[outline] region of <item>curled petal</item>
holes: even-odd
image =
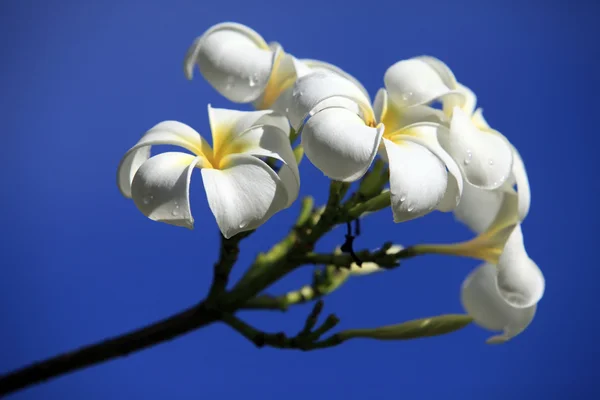
[[[483,109],[481,108],[477,108],[472,115],[471,119],[473,123],[478,129],[483,130],[489,130],[491,129],[489,125],[483,115]]]
[[[446,117],[442,111],[428,106],[414,106],[406,108],[400,107],[389,99],[388,93],[386,89],[381,88],[378,92],[375,99],[373,108],[377,121],[382,123],[386,126],[386,130],[389,134],[385,136],[391,136],[397,131],[409,125],[426,122],[438,124],[448,124]]]
[[[263,91],[269,79],[273,65],[276,60],[273,52],[259,34],[248,27],[237,23],[222,23],[212,27],[194,41],[185,56],[184,69],[188,80],[192,78],[194,65],[197,64],[203,77],[222,95],[232,101],[241,103],[250,102],[258,98]]]
[[[380,144],[384,129],[383,125],[373,128],[365,125],[363,120],[350,110],[339,107],[333,107],[322,110],[308,119],[301,136],[305,153],[312,163],[331,179],[348,182],[356,180],[363,176],[368,169],[377,153],[378,148]]]
[[[316,113],[325,107],[315,108],[324,100],[335,98],[342,98],[352,100],[359,107],[367,124],[375,123],[369,100],[364,95],[358,87],[350,81],[334,74],[325,72],[314,72],[297,80],[291,93],[287,94],[287,98],[281,100],[285,102],[286,113],[290,121],[291,126],[298,132],[301,128],[306,118]],[[334,104],[328,103],[328,107]]]
[[[309,73],[309,68],[290,54],[285,53],[278,43],[273,43],[270,46],[274,53],[272,67],[268,81],[260,97],[254,103],[255,108],[260,109],[265,109],[272,108],[273,105],[285,91],[293,86],[298,77],[303,76]]]
[[[279,172],[279,176],[286,190],[287,200],[286,207],[291,205],[296,199],[298,195],[300,184],[300,179],[297,162],[289,141],[289,136],[276,125],[265,124],[256,126],[245,131],[241,134],[232,142],[232,146],[240,150],[240,153],[261,157],[267,157],[276,159],[282,161],[283,164]]]
[[[439,143],[438,138],[440,131],[447,131],[447,128],[442,125],[433,123],[418,123],[407,126],[391,136],[391,141],[410,141],[421,145],[430,151],[441,160],[449,172],[446,190],[443,197],[438,204],[436,208],[441,211],[446,212],[455,209],[459,203],[462,195],[463,187],[463,178],[459,167],[449,154],[443,149]]]
[[[229,152],[237,152],[233,145],[237,138],[247,130],[254,126],[263,125],[267,125],[275,127],[282,131],[289,137],[289,124],[286,117],[271,110],[257,111],[242,111],[226,109],[212,108],[209,104],[208,108],[209,120],[212,132],[214,152],[216,156],[222,158]]]
[[[522,158],[516,148],[512,145],[513,155],[513,161],[511,181],[511,184],[513,179],[517,186],[518,198],[519,217],[521,221],[525,219],[529,211],[531,200],[531,195],[528,177]]]
[[[383,139],[387,159],[389,163],[390,179],[391,205],[394,217],[394,222],[402,222],[422,216],[433,210],[440,202],[444,195],[447,185],[447,173],[444,164],[431,152],[425,147],[411,141],[402,141],[395,143],[387,139]]]
[[[212,157],[212,150],[206,141],[192,128],[185,124],[175,121],[163,121],[155,126],[145,133],[143,137],[125,154],[119,165],[117,175],[117,184],[122,194],[126,197],[131,198],[131,185],[134,177],[137,171],[144,162],[150,157],[152,145],[171,145],[183,147],[201,158],[204,165],[210,165],[209,161]]]
[[[456,83],[456,88],[463,96],[464,101],[462,105],[456,100],[461,100],[455,96],[448,99],[449,101],[444,102],[443,107],[444,111],[447,115],[451,115],[454,107],[460,107],[465,114],[469,116],[474,116],[476,108],[477,98],[473,91],[469,88],[459,83]],[[473,121],[480,130],[484,126],[478,126],[474,119]]]
[[[456,89],[453,83],[453,76],[450,77],[449,69],[443,64],[445,69],[440,66],[441,61],[436,62],[432,62],[430,57],[422,59],[416,58],[400,61],[389,67],[384,76],[384,83],[390,95],[391,100],[400,108],[426,104],[438,100],[444,101],[449,97],[457,97],[452,101],[462,105],[464,101],[462,94]]]
[[[452,89],[458,88],[458,83],[453,73],[449,67],[445,63],[438,59],[434,57],[430,56],[420,56],[413,58],[416,60],[422,61],[435,70],[439,77],[446,86]]]
[[[488,229],[498,213],[502,204],[506,192],[503,190],[496,190],[492,191],[477,188],[469,184],[465,184],[461,200],[458,206],[454,211],[455,217],[460,221],[466,225],[473,231],[477,233],[481,233]]]
[[[475,127],[468,116],[460,108],[454,107],[450,130],[447,134],[439,135],[439,140],[444,149],[455,159],[462,171],[466,181],[475,186],[486,189],[494,189],[500,187],[509,177],[512,167],[513,159],[511,145],[501,134],[481,131]]]
[[[231,155],[226,158],[227,167],[223,170],[209,169],[201,169],[209,206],[215,217],[220,230],[225,238],[229,238],[240,232],[256,229],[277,212],[286,207],[287,201],[286,189],[278,175],[264,162],[255,157],[246,155]]]
[[[525,308],[514,308],[503,299],[496,287],[496,279],[497,271],[495,265],[487,263],[479,266],[466,277],[461,289],[461,301],[466,311],[474,320],[476,324],[486,329],[494,331],[504,331],[501,335],[494,336],[488,339],[486,343],[495,344],[502,343],[514,337],[526,329],[533,319],[536,311],[536,305]]]
[[[167,152],[152,157],[143,163],[135,174],[131,187],[131,197],[140,211],[150,219],[178,226],[193,228],[193,223],[189,203],[189,184],[194,166],[202,167],[201,158],[178,152]]]
[[[538,303],[543,296],[545,288],[545,280],[541,271],[535,262],[530,258],[525,250],[523,242],[523,235],[519,224],[514,230],[505,246],[504,250],[498,261],[497,287],[500,294],[507,303],[516,308],[525,308],[530,307]]]
[[[365,88],[355,77],[349,74],[340,68],[332,64],[327,63],[319,60],[307,59],[301,59],[302,63],[310,68],[314,72],[331,72],[340,76],[350,81],[356,85],[363,94],[367,101],[370,101],[370,97],[367,90]]]

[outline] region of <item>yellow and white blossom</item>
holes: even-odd
[[[178,121],[164,121],[151,128],[124,156],[118,168],[118,187],[124,196],[132,199],[143,214],[154,220],[185,227],[192,228],[194,223],[189,204],[189,186],[192,172],[196,166],[201,170],[209,206],[223,235],[228,238],[240,232],[255,229],[277,212],[290,206],[297,197],[300,183],[298,169],[289,141],[289,125],[286,118],[272,111],[245,112],[209,107],[208,111],[213,140],[213,148],[192,128]],[[192,153],[174,152],[163,153],[151,157],[150,152],[153,145],[177,145]],[[278,173],[258,157],[274,158],[282,162],[282,167]]]
[[[384,80],[390,101],[388,107],[396,118],[401,119],[415,107],[421,108],[434,102],[442,102],[445,115],[439,115],[439,118],[446,119],[445,125],[450,129],[439,132],[438,138],[439,142],[446,152],[453,157],[467,182],[477,187],[492,189],[500,187],[507,179],[512,168],[513,160],[510,142],[499,133],[492,134],[486,130],[480,130],[465,113],[472,101],[462,89],[449,67],[438,59],[428,56],[421,56],[397,62],[385,71]]]
[[[387,108],[377,99],[375,109],[359,87],[349,80],[335,75],[315,72],[299,78],[294,86],[292,96],[287,102],[290,112],[288,116],[293,128],[301,131],[302,142],[306,156],[328,177],[342,181],[353,181],[363,176],[378,153],[387,160],[390,166],[390,188],[394,221],[399,222],[422,216],[436,208],[445,211],[452,210],[458,202],[462,188],[462,179],[460,170],[452,158],[446,153],[437,140],[438,129],[447,129],[438,123],[430,122],[425,118],[417,118],[418,122],[407,127],[393,124],[388,128],[382,121],[386,120]]]
[[[272,105],[284,92],[292,87],[298,77],[314,71],[325,71],[353,79],[349,74],[330,64],[315,60],[299,60],[284,51],[282,46],[277,42],[267,43],[262,36],[247,26],[236,23],[220,23],[210,28],[193,42],[184,58],[184,71],[187,78],[192,80],[194,68],[196,64],[204,78],[222,95],[233,102],[242,103],[252,103],[256,109],[278,109]],[[284,112],[284,108],[278,111]]]

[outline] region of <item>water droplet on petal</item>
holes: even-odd
[[[492,166],[494,165],[494,163],[493,159],[489,159],[488,162],[489,165]]]
[[[286,107],[285,109],[285,113],[289,113],[289,107]]]
[[[244,221],[242,221],[239,225],[239,229],[244,229],[248,224],[248,222]]]
[[[406,196],[402,195],[404,196],[401,196],[399,200],[401,201],[399,202],[404,202],[406,200]]]
[[[471,150],[467,150],[466,153],[466,157],[463,161],[464,165],[469,165],[472,159],[472,154]]]
[[[154,197],[152,195],[148,195],[146,196],[142,199],[143,203],[143,204],[148,205],[151,203]]]
[[[407,209],[408,212],[412,212],[414,210],[414,206],[412,205],[410,205]]]
[[[256,85],[258,81],[258,76],[257,74],[253,74],[253,75],[249,77],[249,86],[252,87],[256,86]]]
[[[179,210],[176,208],[177,209],[173,209],[171,213],[174,216],[178,216],[179,214]]]

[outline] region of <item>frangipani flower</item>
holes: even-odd
[[[282,91],[291,86],[295,82],[296,76],[295,59],[284,52],[282,47],[277,43],[267,44],[259,34],[250,28],[241,24],[233,23],[221,23],[212,27],[194,41],[187,52],[184,62],[184,70],[188,79],[192,79],[194,66],[197,64],[202,75],[221,95],[234,102],[243,103],[254,102],[258,109],[267,109],[274,102]]]
[[[298,169],[289,141],[289,125],[286,118],[271,111],[246,112],[212,108],[208,106],[208,111],[213,140],[213,148],[192,128],[178,121],[164,121],[153,127],[125,154],[118,168],[118,186],[124,196],[132,199],[143,214],[154,220],[191,228],[194,221],[191,214],[189,202],[189,187],[191,174],[195,167],[200,168],[210,208],[224,237],[228,238],[240,232],[255,229],[277,212],[290,206],[297,197],[300,183]],[[168,152],[149,157],[153,145],[177,145],[192,153]],[[279,174],[258,157],[275,158],[283,163]]]
[[[477,325],[492,331],[502,331],[501,335],[495,335],[487,339],[486,344],[498,344],[506,342],[526,329],[533,320],[537,308],[536,304],[526,308],[515,308],[506,302],[497,289],[496,281],[497,277],[497,270],[495,265],[486,263],[479,266],[468,275],[461,288],[461,301],[467,313],[472,317]]]
[[[447,65],[437,59],[427,56],[423,56],[400,61],[388,68],[384,76],[384,80],[390,101],[387,107],[396,119],[400,119],[415,106],[424,106],[436,101],[442,102],[449,131],[439,135],[438,139],[445,151],[453,157],[467,182],[481,188],[492,189],[500,187],[507,179],[513,162],[510,143],[500,133],[491,134],[486,130],[481,131],[469,118],[473,100],[464,91]]]
[[[491,344],[502,343],[521,333],[531,322],[535,314],[538,302],[544,294],[545,281],[538,267],[528,256],[523,244],[523,237],[519,224],[511,235],[497,264],[487,263],[479,266],[466,277],[461,289],[461,301],[465,309],[478,325],[490,330],[503,331],[501,335],[493,336],[486,341]]]
[[[261,35],[245,25],[229,22],[215,25],[194,41],[188,50],[184,62],[184,71],[188,79],[192,79],[196,64],[204,78],[222,95],[232,101],[240,103],[252,103],[256,109],[273,109],[286,114],[290,111],[284,101],[275,105],[276,100],[286,91],[291,92],[291,88],[299,77],[315,72],[324,72],[341,76],[353,82],[368,97],[366,89],[353,77],[334,65],[321,61],[309,59],[299,60],[284,51],[281,45],[275,42],[267,44]]]
[[[387,160],[390,166],[390,187],[394,220],[400,222],[422,216],[436,208],[443,211],[452,210],[459,201],[462,188],[462,179],[460,170],[452,158],[443,150],[437,139],[439,129],[445,128],[433,119],[434,109],[427,115],[411,114],[413,124],[405,126],[394,121],[389,128],[381,121],[387,121],[388,109],[384,93],[375,100],[375,111],[368,98],[358,86],[344,77],[318,72],[314,72],[298,79],[288,100],[283,95],[278,102],[285,102],[289,110],[288,117],[293,128],[301,132],[302,143],[306,156],[327,176],[338,181],[353,181],[360,178],[368,169],[378,152]]]
[[[511,189],[505,189],[494,191],[486,191],[465,185],[462,199],[457,209],[460,219],[478,234],[475,238],[467,241],[453,244],[430,244],[413,246],[413,250],[418,254],[434,253],[468,257],[485,261],[493,265],[497,265],[497,286],[500,294],[508,304],[516,308],[525,308],[537,303],[543,295],[545,283],[542,273],[535,263],[528,257],[523,244],[523,238],[520,225],[518,195]]]
[[[522,158],[516,148],[510,143],[513,160],[512,168],[508,178],[504,183],[502,187],[510,188],[516,185],[518,192],[518,209],[520,221],[524,220],[529,210],[531,199],[529,181]],[[502,136],[499,132],[491,128],[483,116],[483,110],[480,108],[476,108],[476,104],[477,100],[475,94],[467,87],[458,83],[457,85],[458,89],[465,97],[466,101],[461,109],[464,115],[468,116],[471,120],[471,122],[479,131],[493,135]],[[461,210],[457,210],[457,214],[460,220]]]

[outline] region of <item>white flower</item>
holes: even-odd
[[[423,56],[400,61],[390,67],[384,75],[384,81],[391,103],[388,107],[393,109],[398,118],[411,107],[427,105],[436,101],[442,102],[448,122],[449,131],[440,131],[438,138],[441,145],[456,161],[466,181],[475,186],[488,189],[500,187],[507,180],[513,161],[510,143],[498,132],[491,133],[487,130],[480,130],[469,118],[474,108],[474,99],[468,97],[447,65],[437,59],[427,56]]]
[[[502,331],[502,335],[497,335],[488,339],[487,343],[493,344],[502,343],[521,333],[532,321],[537,308],[537,303],[543,295],[545,283],[542,273],[534,262],[529,257],[524,249],[522,233],[519,224],[515,229],[506,245],[497,265],[486,263],[479,266],[466,277],[461,289],[461,301],[467,313],[473,317],[475,323],[489,330],[496,331]]]
[[[184,71],[188,79],[192,79],[195,65],[197,65],[204,78],[222,95],[233,102],[244,103],[253,102],[257,109],[269,109],[282,92],[293,85],[299,73],[306,73],[307,68],[292,56],[284,52],[283,48],[275,42],[269,44],[256,32],[245,25],[234,23],[220,23],[210,28],[202,35],[194,40],[187,53],[184,60]]]
[[[511,143],[510,146],[513,160],[512,167],[507,180],[501,185],[507,190],[516,185],[518,192],[518,211],[520,221],[524,220],[529,210],[531,199],[530,187],[528,178],[522,158],[516,148]],[[498,136],[499,132],[491,128],[483,116],[483,112],[481,108],[476,108],[476,96],[468,87],[458,84],[458,89],[465,97],[466,101],[462,109],[463,114],[469,117],[472,123],[480,132]],[[462,214],[472,213],[471,207],[465,203],[465,207],[459,207],[456,212],[457,217],[476,231],[482,231],[471,227],[468,216]]]
[[[441,112],[430,108],[412,109],[410,115],[402,120],[414,122],[408,125],[394,120],[385,91],[380,91],[375,101],[375,108],[371,106],[369,99],[357,85],[342,76],[318,72],[314,72],[298,79],[289,98],[282,96],[277,103],[284,102],[289,110],[288,117],[293,128],[301,131],[302,144],[306,155],[326,176],[339,181],[353,181],[360,178],[367,171],[378,152],[387,160],[390,166],[390,188],[394,221],[400,222],[422,216],[436,208],[443,211],[452,210],[459,201],[462,189],[462,179],[460,170],[454,161],[440,145],[437,138],[440,130],[447,130],[435,116]]]
[[[212,108],[208,106],[208,111],[213,140],[213,148],[191,127],[177,121],[164,121],[153,127],[125,154],[118,168],[118,186],[124,196],[132,199],[143,214],[154,220],[191,228],[193,223],[189,202],[189,183],[194,166],[200,168],[210,208],[223,235],[228,238],[240,232],[255,229],[277,212],[290,206],[297,197],[300,183],[298,169],[289,141],[289,125],[286,118],[271,111],[246,112]],[[174,145],[182,147],[192,153],[168,152],[149,157],[153,145]],[[277,173],[258,157],[275,158],[283,163],[281,170]]]
[[[368,97],[367,92],[356,79],[339,68],[326,62],[309,59],[299,60],[285,51],[278,42],[267,43],[257,32],[242,24],[228,22],[218,24],[210,28],[193,42],[184,58],[184,71],[188,79],[192,79],[196,64],[204,78],[222,95],[232,101],[240,103],[252,103],[256,109],[273,109],[284,114],[290,113],[285,100],[274,104],[282,96],[289,99],[291,95],[291,88],[299,77],[315,72],[323,72],[340,76],[352,81]]]

